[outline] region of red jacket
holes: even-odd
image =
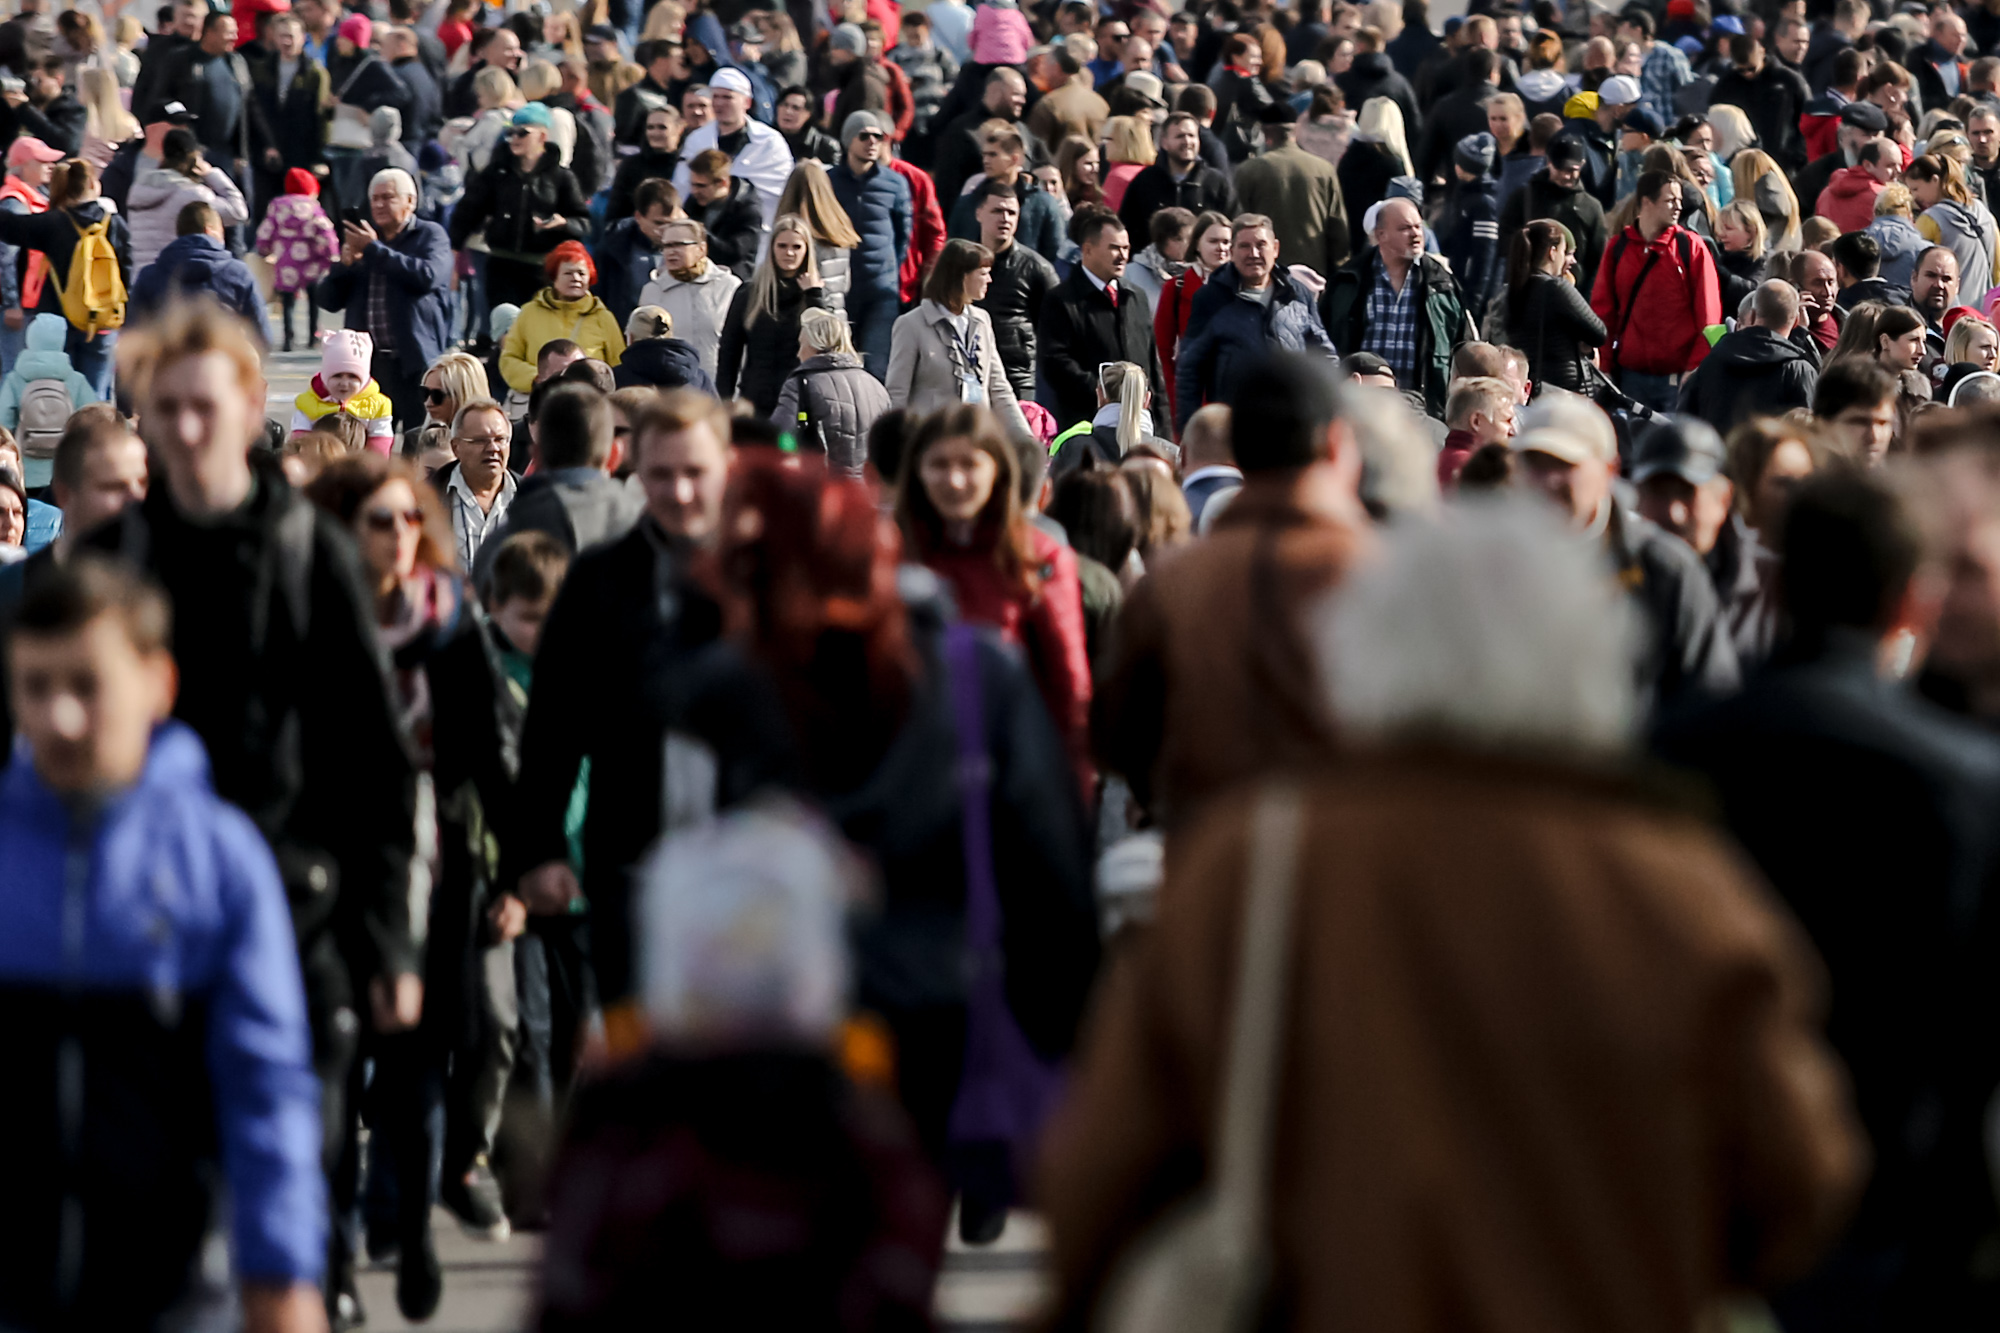
[[[932,179],[925,171],[898,158],[889,158],[888,165],[905,179],[911,191],[913,219],[912,240],[899,272],[899,295],[902,302],[907,304],[917,300],[923,278],[942,250],[947,239],[945,224]]]
[[[948,584],[963,620],[996,628],[1005,641],[1023,651],[1046,706],[1076,766],[1085,792],[1093,780],[1088,732],[1092,685],[1076,559],[1072,550],[1036,528],[1029,529],[1041,580],[1040,594],[1031,601],[1005,582],[989,547],[939,550],[924,562]]]
[[[1799,120],[1799,127],[1804,143],[1808,161],[1814,161],[1834,151],[1838,146],[1839,112],[1831,114],[1801,113]]]
[[[1168,421],[1179,419],[1177,407],[1173,402],[1175,391],[1175,367],[1179,343],[1186,330],[1194,297],[1207,280],[1198,267],[1191,263],[1180,275],[1163,286],[1155,316],[1155,336],[1169,402]]]
[[[1832,176],[1816,202],[1815,211],[1817,215],[1837,224],[1843,233],[1864,230],[1872,223],[1875,200],[1886,186],[1871,176],[1864,164],[1839,169]]]
[[[1710,349],[1702,330],[1723,320],[1718,274],[1713,256],[1703,239],[1677,226],[1670,226],[1650,246],[1633,224],[1610,240],[1597,272],[1590,304],[1612,334],[1611,363],[1620,369],[1646,374],[1677,375],[1697,367]],[[1637,281],[1650,253],[1658,254],[1640,287]]]
[[[913,124],[914,112],[913,93],[906,73],[896,64],[885,59],[877,62],[887,79],[887,112],[893,123],[889,134],[893,142],[901,143]]]
[[[1448,492],[1456,486],[1459,474],[1478,447],[1470,431],[1452,428],[1448,433],[1436,463],[1436,478],[1440,490]]]

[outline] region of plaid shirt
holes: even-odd
[[[1404,389],[1415,387],[1418,351],[1417,267],[1414,263],[1406,274],[1401,294],[1396,292],[1378,258],[1374,283],[1367,297],[1365,313],[1365,327],[1360,350],[1380,355],[1395,371]]]
[[[1672,126],[1681,115],[1675,104],[1675,93],[1694,80],[1687,54],[1667,42],[1656,41],[1645,56],[1639,80],[1641,92],[1640,105],[1647,107],[1659,116],[1663,125]]]
[[[375,352],[396,351],[395,331],[390,319],[386,275],[378,265],[369,269],[366,279],[366,316]]]

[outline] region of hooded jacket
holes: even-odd
[[[1875,239],[1881,252],[1881,261],[1877,276],[1890,286],[1907,290],[1913,278],[1915,261],[1929,243],[1915,222],[1899,214],[1884,214],[1874,218],[1864,233]],[[1901,303],[1907,303],[1907,297]]]
[[[225,171],[212,166],[199,182],[163,166],[143,170],[135,180],[128,197],[127,208],[131,237],[133,271],[138,272],[154,262],[165,248],[175,240],[178,215],[184,206],[195,201],[213,204],[224,227],[247,222],[249,215],[241,190]]]
[[[615,382],[619,388],[643,386],[661,388],[691,387],[716,395],[715,383],[701,365],[699,354],[690,344],[676,337],[641,339],[629,345],[614,373]]]
[[[1282,269],[1272,272],[1269,301],[1254,300],[1242,293],[1241,275],[1234,264],[1227,264],[1213,275],[1194,296],[1187,334],[1181,341],[1175,378],[1177,389],[1173,421],[1178,435],[1203,403],[1231,401],[1238,381],[1275,349],[1322,354],[1331,360],[1335,354],[1311,294]]]
[[[39,1148],[14,1163],[0,1266],[0,1319],[15,1327],[152,1327],[189,1288],[220,1183],[227,1182],[234,1272],[243,1278],[282,1284],[318,1281],[325,1265],[327,1216],[321,1163],[320,1101],[291,918],[273,854],[251,820],[216,795],[202,742],[186,726],[171,721],[157,727],[138,781],[88,814],[47,787],[20,750],[0,786],[0,863],[7,866],[8,893],[0,896],[0,990],[4,990],[10,1093],[0,1106],[0,1131]],[[74,1062],[79,1096],[70,1104],[58,1071]],[[65,1303],[57,1276],[74,1262],[73,1297]],[[79,1208],[73,1240],[67,1209]]]
[[[867,372],[858,353],[824,353],[801,361],[786,379],[770,419],[782,429],[796,430],[801,451],[823,451],[828,469],[832,473],[859,479],[867,459],[867,435],[876,420],[892,409],[889,394],[881,382]]]
[[[1516,81],[1515,92],[1523,99],[1524,111],[1529,121],[1541,114],[1562,115],[1563,106],[1571,95],[1564,74],[1554,69],[1532,69],[1522,73]]]
[[[73,410],[97,401],[98,396],[90,382],[76,371],[64,351],[69,325],[61,316],[42,313],[32,317],[25,335],[25,348],[16,354],[13,364],[0,384],[0,425],[11,431],[18,429],[22,397],[28,385],[39,380],[52,379],[62,381],[68,391]]]
[[[1993,284],[1996,232],[1993,214],[1976,200],[1970,207],[1949,199],[1942,199],[1916,219],[1916,227],[1925,239],[1945,246],[1953,252],[1959,263],[1959,292],[1973,304],[1980,304]]]
[[[1407,80],[1397,72],[1388,55],[1381,52],[1356,53],[1347,72],[1334,76],[1333,82],[1342,90],[1346,107],[1359,111],[1370,98],[1388,97],[1402,112],[1406,142],[1420,142],[1423,124],[1414,92]]]
[[[1531,220],[1547,218],[1567,226],[1575,242],[1579,290],[1590,291],[1609,236],[1603,206],[1588,188],[1588,175],[1575,187],[1564,187],[1553,182],[1545,166],[1533,174],[1522,188],[1502,201],[1499,234],[1510,241]]]
[[[155,262],[139,271],[128,297],[127,322],[139,322],[148,313],[161,307],[174,292],[205,292],[253,325],[266,348],[272,341],[265,298],[246,264],[205,232],[178,237],[161,251]]]
[[[1777,416],[1793,408],[1809,408],[1818,373],[1804,351],[1763,328],[1746,326],[1721,337],[1694,373],[1682,384],[1678,411],[1700,417],[1725,437],[1735,425],[1754,416]]]
[[[593,289],[608,309],[621,330],[639,304],[639,296],[661,262],[662,253],[639,227],[635,219],[629,216],[609,224],[593,252],[600,278]]]
[[[1858,164],[1836,170],[1816,200],[1814,210],[1817,215],[1835,223],[1843,232],[1865,230],[1873,219],[1875,201],[1886,185],[1871,176],[1866,166]]]
[[[760,191],[748,180],[732,175],[727,193],[709,205],[702,205],[690,198],[684,198],[683,205],[689,217],[702,223],[706,231],[710,260],[729,269],[747,283],[752,276],[761,253],[763,230],[763,211],[759,198]]]
[[[572,302],[558,299],[553,287],[544,287],[522,308],[503,341],[500,357],[501,374],[510,387],[526,395],[534,388],[538,354],[545,344],[563,338],[577,343],[586,357],[599,360],[614,368],[619,364],[625,345],[623,334],[611,311],[594,292]]]

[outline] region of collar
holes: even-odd
[[[1108,283],[1100,279],[1079,261],[1076,269],[1092,286],[1101,292],[1106,290]]]
[[[477,498],[465,480],[462,467],[454,467],[446,492],[460,494],[470,503],[477,505]],[[511,499],[519,485],[510,468],[502,467],[502,484],[495,498],[496,503]]]
[[[1184,489],[1211,478],[1231,479],[1240,481],[1243,475],[1240,469],[1233,465],[1208,465],[1195,470],[1184,478],[1182,484]]]
[[[1099,408],[1090,423],[1094,427],[1105,427],[1114,429],[1119,425],[1121,412],[1120,404],[1114,402]],[[1142,409],[1139,418],[1140,431],[1143,436],[1151,437],[1154,433],[1152,419],[1149,411]]]

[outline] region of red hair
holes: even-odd
[[[573,239],[565,241],[549,252],[544,261],[545,273],[552,283],[559,268],[563,263],[580,262],[586,266],[589,285],[595,286],[599,278],[592,257],[584,245],[579,241]]]

